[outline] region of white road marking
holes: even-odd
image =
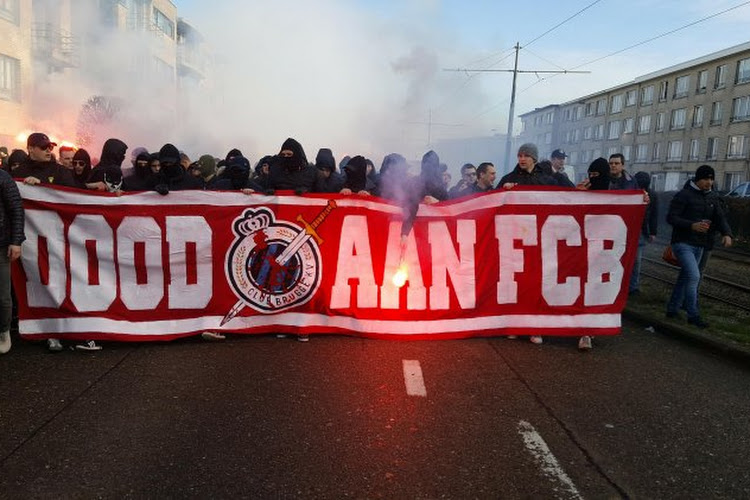
[[[403,371],[407,395],[414,396],[426,397],[427,395],[425,384],[420,364],[418,360],[403,360]]]
[[[583,498],[573,482],[566,474],[542,437],[530,423],[522,420],[518,425],[519,434],[522,436],[524,443],[527,449],[540,465],[544,474],[562,484],[565,490],[569,492],[572,498],[582,499]]]

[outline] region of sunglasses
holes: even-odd
[[[79,166],[85,166],[86,164],[86,162],[82,160],[73,160],[72,163],[72,165]]]
[[[39,149],[47,151],[51,151],[53,150],[55,146],[51,144],[49,144],[45,146],[35,146]]]

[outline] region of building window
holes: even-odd
[[[703,70],[698,72],[698,82],[697,86],[696,93],[700,94],[701,93],[705,93],[707,88],[708,70]]]
[[[717,101],[712,103],[712,111],[711,116],[710,125],[718,125],[722,123],[722,103],[719,101]]]
[[[593,116],[595,112],[594,103],[585,103],[585,115],[588,116]]]
[[[664,125],[665,113],[663,112],[658,112],[656,116],[656,120],[655,131],[658,132],[662,132],[664,129]]]
[[[613,155],[619,153],[619,147],[615,146],[612,146],[607,149],[607,154],[606,158],[608,158]]]
[[[578,151],[575,151],[571,152],[569,158],[570,158],[570,162],[573,166],[574,165],[578,164],[579,153]]]
[[[4,19],[18,26],[20,22],[19,7],[19,0],[0,0],[0,19]]]
[[[733,100],[731,121],[735,122],[736,121],[745,121],[750,119],[750,96],[746,96],[744,97],[740,97]]]
[[[699,156],[699,144],[700,144],[698,139],[693,139],[690,144],[689,159],[692,160],[698,160]]]
[[[618,139],[620,135],[620,131],[621,123],[620,121],[613,121],[609,123],[608,135],[608,139],[612,140],[613,139]]]
[[[716,68],[715,78],[714,89],[721,89],[725,87],[726,83],[726,74],[727,64],[721,65]]]
[[[701,127],[703,122],[703,104],[694,106],[692,122],[692,126],[695,128]]]
[[[19,60],[0,54],[0,100],[17,101],[20,99],[20,64]]]
[[[623,122],[623,133],[626,134],[633,133],[634,122],[634,118],[626,118]]]
[[[737,66],[736,83],[739,84],[750,82],[750,58],[746,58],[738,61]]]
[[[600,124],[596,126],[595,130],[594,139],[596,140],[600,140],[604,138],[604,124]]]
[[[647,134],[650,132],[651,120],[651,115],[643,115],[639,117],[638,123],[637,134]]]
[[[667,161],[682,161],[682,141],[669,141],[668,146]]]
[[[745,154],[744,153],[744,147],[746,138],[742,135],[733,135],[728,137],[727,154],[727,158],[743,158]]]
[[[548,145],[552,143],[552,134],[551,132],[547,132],[545,135],[544,140],[544,144],[546,144]]]
[[[651,160],[655,162],[659,161],[660,155],[660,143],[654,143],[653,146],[652,152],[652,156]]]
[[[154,26],[166,36],[170,38],[170,39],[174,39],[174,23],[163,13],[155,7],[153,9],[153,22]]]
[[[687,96],[689,92],[689,75],[684,75],[686,76],[677,77],[675,81],[675,89],[674,98],[681,98]]]
[[[582,118],[584,109],[583,106],[577,106],[575,109],[575,115],[574,120],[578,121],[579,120]]]
[[[643,162],[647,161],[648,149],[648,145],[646,144],[637,144],[636,147],[636,161]]]
[[[671,116],[671,121],[670,130],[680,130],[685,128],[686,116],[686,108],[681,108],[672,111]]]
[[[660,83],[659,97],[659,101],[662,102],[667,100],[669,83],[668,81],[664,81]]]
[[[592,152],[592,161],[596,158],[602,157],[602,153],[601,149],[594,149]]]
[[[707,141],[707,145],[706,158],[708,160],[714,160],[717,158],[718,146],[718,138],[714,137],[709,137]]]
[[[637,98],[637,92],[636,88],[631,90],[627,91],[625,95],[625,105],[626,107],[633,106],[636,104]]]
[[[553,112],[548,112],[544,114],[543,119],[543,123],[546,124],[552,124],[554,120],[554,116]]]
[[[579,129],[575,129],[573,132],[572,138],[572,142],[575,144],[579,142],[580,142],[580,138],[581,134],[580,135],[581,130]]]
[[[584,128],[584,134],[583,132],[584,138],[584,140],[589,140],[592,138],[593,134],[593,130],[591,126],[589,126]]]
[[[610,113],[618,113],[622,111],[623,105],[623,94],[618,94],[611,97],[611,104]]]
[[[654,96],[654,88],[653,84],[648,86],[641,89],[641,106],[644,106],[652,104]]]
[[[622,153],[626,162],[628,162],[631,160],[632,150],[632,146],[628,145],[627,146],[623,146],[622,149],[621,153]]]
[[[605,114],[606,112],[607,100],[608,99],[604,98],[597,101],[596,113],[598,117]]]

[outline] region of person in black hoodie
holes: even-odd
[[[196,177],[186,173],[180,163],[180,154],[178,149],[174,145],[167,143],[160,149],[159,156],[160,167],[159,174],[159,181],[153,189],[163,195],[167,195],[170,191],[191,190],[195,189],[200,190],[203,188],[202,181]]]
[[[28,162],[29,158],[27,153],[25,151],[18,149],[14,149],[6,160],[3,166],[3,169],[10,173],[12,177],[16,177],[15,172],[20,166]]]
[[[88,180],[92,169],[91,164],[91,159],[89,153],[84,149],[78,149],[75,153],[72,159],[72,173],[76,186],[82,189],[87,189],[86,181]]]
[[[336,162],[331,150],[328,148],[321,148],[316,155],[315,165],[318,171],[318,175],[315,187],[315,192],[322,193],[338,193],[344,188],[344,179],[342,175],[336,171]]]
[[[269,180],[269,189],[274,190],[293,190],[297,195],[313,191],[317,177],[317,173],[315,168],[309,165],[304,151],[300,143],[294,139],[288,138],[282,145],[280,152],[270,169]]]
[[[31,185],[50,184],[75,187],[74,181],[70,171],[61,165],[57,164],[52,155],[52,151],[56,145],[56,143],[51,142],[45,134],[36,132],[29,135],[27,139],[28,161],[14,170],[12,174],[14,178],[22,178],[25,184]]]
[[[220,189],[233,190],[239,190],[246,194],[251,194],[263,190],[260,186],[250,179],[250,173],[251,169],[249,160],[243,156],[234,156],[228,162],[220,178],[228,184]]]
[[[100,160],[98,164],[91,170],[91,174],[87,182],[87,187],[94,190],[116,192],[121,188],[122,182],[122,175],[121,166],[126,157],[128,146],[121,140],[114,138],[110,138],[104,143]]]
[[[362,156],[358,155],[351,158],[344,168],[345,174],[345,178],[343,187],[339,192],[346,195],[355,194],[366,196],[372,194],[367,188],[368,184],[367,169],[367,164],[366,159]]]
[[[0,225],[0,354],[6,354],[11,349],[11,339],[10,332],[13,313],[13,301],[12,303],[10,268],[12,262],[20,257],[22,252],[22,243],[25,239],[24,228],[24,211],[18,187],[11,177],[7,172],[0,170]]]
[[[434,151],[430,150],[422,158],[420,175],[414,178],[409,182],[409,186],[405,195],[404,220],[401,231],[402,241],[402,245],[404,245],[407,237],[412,228],[420,203],[429,204],[437,203],[448,199],[448,193],[444,186],[442,175],[443,171],[438,156]]]
[[[270,166],[274,160],[274,156],[264,156],[256,165],[254,170],[254,174],[251,180],[258,185],[263,191],[269,189],[269,182]]]
[[[670,318],[677,317],[679,308],[684,304],[687,310],[689,324],[706,329],[709,325],[701,318],[697,301],[697,293],[700,276],[699,264],[704,250],[708,245],[710,229],[713,225],[722,235],[722,244],[727,247],[732,245],[732,233],[716,193],[712,190],[715,174],[713,168],[708,165],[702,165],[697,169],[693,180],[674,196],[670,204],[667,221],[673,227],[671,241],[673,253],[680,263],[680,273],[667,306],[666,315]]]
[[[151,164],[151,155],[145,150],[138,154],[134,161],[132,174],[124,178],[122,187],[123,191],[149,191],[153,190],[158,180],[157,174],[152,171]]]
[[[392,153],[385,156],[381,164],[380,173],[378,177],[378,183],[375,195],[388,200],[395,202],[401,206],[405,206],[406,196],[406,191],[409,183],[408,164],[405,158],[401,155],[397,153]]]

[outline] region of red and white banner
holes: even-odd
[[[338,333],[377,337],[418,339],[505,335],[605,335],[618,333],[644,210],[641,191],[598,192],[519,188],[421,207],[403,253],[400,246],[401,208],[378,198],[332,195],[272,196],[203,191],[109,195],[18,184],[26,207],[26,233],[21,266],[14,266],[13,277],[19,304],[20,332],[27,339],[57,338],[137,341],[170,339],[208,331],[247,333]],[[405,267],[409,279],[401,289],[392,283],[399,266]]]

